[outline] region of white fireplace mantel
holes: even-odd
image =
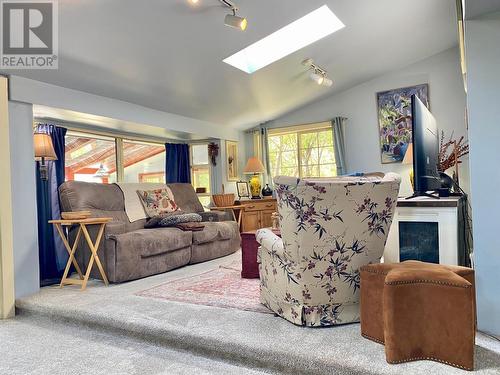
[[[460,197],[452,197],[436,199],[425,197],[418,197],[410,199],[399,198],[395,214],[391,228],[389,232],[384,254],[384,262],[389,263],[395,263],[400,261],[400,232],[399,230],[400,222],[433,222],[438,223],[439,253],[439,264],[459,265],[460,261],[459,252],[459,231],[463,229],[459,227],[460,220]]]

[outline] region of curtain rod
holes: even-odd
[[[326,120],[321,121],[317,121],[292,125],[287,125],[272,127],[268,127],[268,129],[276,129],[289,128],[303,126],[318,124],[325,123],[331,123],[331,122],[334,118],[339,117],[346,119],[348,119],[347,117],[341,116],[336,116]],[[259,130],[267,124],[272,122],[273,121],[268,121],[245,131],[245,133],[249,134],[254,132],[255,131]]]
[[[128,140],[161,144],[170,143],[182,143],[189,144],[209,142],[214,141],[210,139],[188,140],[181,139],[163,138],[151,136],[145,136],[135,133],[116,131],[111,131],[101,130],[98,126],[77,122],[70,122],[63,120],[48,118],[34,118],[34,123],[36,124],[51,123],[65,127],[69,130],[80,132],[92,135],[116,138],[120,138]]]

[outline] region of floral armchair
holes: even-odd
[[[275,181],[282,239],[268,229],[260,229],[255,236],[260,245],[258,256],[261,281],[261,302],[277,314],[295,324],[309,326],[325,326],[359,322],[359,293],[360,281],[359,268],[367,264],[380,262],[392,220],[399,190],[400,176],[390,172],[382,177],[343,177],[327,180],[299,179],[291,177],[276,177]]]

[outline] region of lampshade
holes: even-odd
[[[243,173],[248,174],[259,173],[263,173],[264,171],[264,167],[262,163],[259,159],[255,157],[250,157],[252,158],[249,158],[245,167]]]
[[[413,164],[413,143],[409,143],[404,158],[402,162],[402,164]]]
[[[43,157],[46,160],[57,160],[57,157],[55,153],[51,137],[47,134],[43,133],[34,133],[34,142],[35,160],[40,161]]]

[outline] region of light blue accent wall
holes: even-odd
[[[11,153],[11,174],[13,218],[13,236],[15,293],[16,299],[39,291],[38,231],[36,199],[36,189],[34,155],[33,136],[33,113],[31,104],[9,101],[9,108],[10,145]]]
[[[498,191],[500,186],[500,38],[500,12],[472,20],[467,20],[465,27],[468,93],[467,97],[469,126],[471,189],[473,209],[474,253],[476,275],[478,322],[478,329],[500,336],[500,247],[499,228],[500,196]]]

